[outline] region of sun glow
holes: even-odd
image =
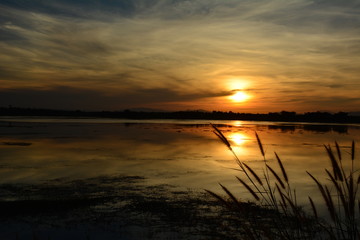
[[[249,82],[247,80],[239,78],[232,78],[227,80],[227,85],[228,89],[238,89],[236,90],[244,89],[248,87],[249,87]]]

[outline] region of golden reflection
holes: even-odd
[[[249,138],[245,134],[237,132],[236,132],[229,134],[227,137],[229,140],[233,148],[238,156],[247,154],[249,149],[248,148],[246,145],[246,141],[247,142]]]
[[[235,144],[236,146],[243,145],[246,141],[248,139],[244,134],[240,133],[233,133],[228,137],[231,141],[231,142]]]
[[[233,126],[239,127],[243,125],[243,122],[241,121],[234,121]]]

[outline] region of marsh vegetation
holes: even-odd
[[[257,133],[255,132],[256,139],[263,159],[264,165],[263,169],[259,172],[254,171],[250,166],[240,160],[226,136],[213,124],[214,132],[232,153],[239,167],[242,177],[236,177],[240,185],[252,195],[254,204],[262,209],[270,211],[270,215],[255,214],[249,216],[246,208],[236,196],[224,186],[219,184],[227,196],[224,197],[212,191],[205,190],[212,196],[242,219],[244,215],[248,216],[238,228],[239,238],[250,239],[347,239],[355,240],[360,238],[360,221],[359,217],[360,205],[358,190],[360,183],[360,169],[355,168],[355,144],[354,140],[347,155],[349,159],[345,160],[338,143],[335,142],[335,152],[331,145],[323,145],[330,160],[331,168],[325,170],[329,183],[322,184],[312,173],[306,171],[317,186],[319,194],[321,195],[329,217],[319,216],[313,200],[309,195],[309,202],[312,208],[312,214],[304,211],[303,206],[298,204],[296,189],[291,186],[288,174],[278,154],[274,152],[277,165],[277,169],[269,164],[262,142]]]

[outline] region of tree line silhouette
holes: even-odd
[[[130,110],[116,111],[96,111],[66,110],[44,109],[27,108],[7,107],[2,107],[0,110],[0,116],[19,116],[62,117],[86,117],[109,118],[132,119],[186,119],[219,120],[236,120],[259,121],[295,122],[308,122],[331,123],[360,123],[360,116],[351,116],[345,112],[330,113],[328,112],[313,112],[299,113],[286,111],[276,112],[270,112],[265,114],[261,113],[242,113],[218,111],[207,111],[197,110],[165,112],[159,111],[150,112]]]

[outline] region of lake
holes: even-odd
[[[245,188],[241,187],[235,176],[246,179],[240,172],[232,154],[213,132],[213,129],[207,120],[143,120],[40,118],[8,118],[2,117],[0,121],[0,184],[4,186],[25,184],[35,186],[56,181],[75,181],[109,177],[124,176],[141,178],[143,186],[154,186],[167,185],[179,191],[187,190],[203,192],[205,188],[222,194],[219,183],[228,187],[235,195],[244,200],[252,199]],[[291,184],[296,188],[299,202],[307,206],[307,196],[313,197],[316,203],[321,204],[322,200],[312,179],[307,175],[308,171],[325,183],[325,168],[331,169],[331,165],[323,144],[332,144],[337,141],[343,151],[344,159],[349,157],[352,139],[359,143],[360,137],[360,125],[265,122],[235,121],[211,121],[227,137],[239,159],[261,174],[264,168],[264,162],[257,143],[255,132],[259,135],[264,147],[268,164],[279,170],[275,159],[274,152],[279,155],[288,173]],[[1,191],[2,200],[16,199],[21,197]],[[356,167],[359,168],[359,160]],[[103,195],[108,194],[104,190]]]

